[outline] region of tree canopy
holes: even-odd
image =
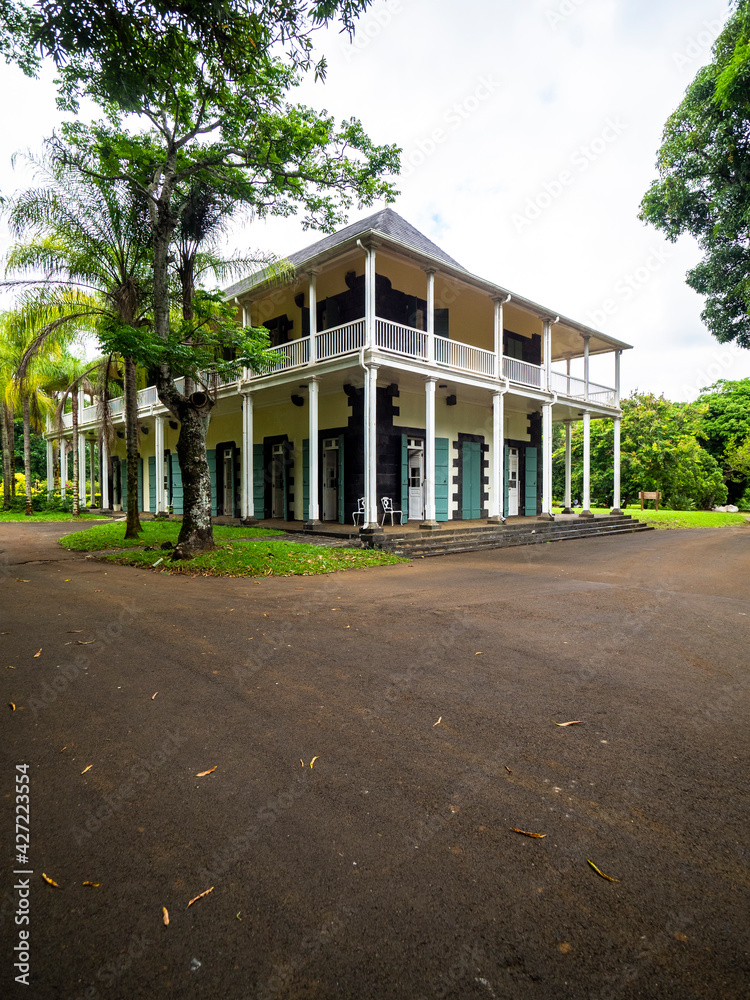
[[[667,121],[657,159],[659,179],[654,181],[642,201],[640,217],[662,231],[672,243],[684,233],[696,238],[703,252],[702,261],[687,274],[687,284],[706,298],[702,318],[709,330],[721,342],[735,341],[744,348],[750,345],[750,0],[735,0],[736,9],[714,45],[712,62],[700,70],[689,87],[682,102]]]

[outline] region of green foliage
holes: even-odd
[[[750,377],[735,381],[721,380],[704,390],[699,400],[704,409],[701,425],[701,435],[705,447],[722,466],[730,502],[735,503],[750,485]]]
[[[741,346],[750,348],[750,258],[747,241],[747,228],[750,211],[750,52],[750,0],[741,0],[715,44],[713,61],[699,71],[680,105],[666,123],[657,160],[659,179],[654,181],[642,201],[640,217],[662,231],[672,243],[684,232],[695,236],[704,254],[701,262],[687,274],[687,283],[706,299],[702,318],[711,333],[721,342],[735,341]]]
[[[67,535],[60,543],[63,547],[72,551],[98,551],[113,549],[149,546],[159,546],[165,542],[176,543],[179,530],[179,520],[161,521],[144,521],[142,525],[143,531],[137,539],[125,539],[125,521],[119,520],[115,522]],[[216,525],[214,529],[214,536],[217,541],[228,542],[242,538],[282,535],[284,533],[273,529]]]
[[[649,394],[634,393],[621,402],[623,414],[621,429],[621,487],[623,504],[637,499],[639,491],[661,491],[664,504],[691,503],[703,509],[726,502],[727,491],[720,467],[715,459],[698,441],[704,409],[701,405],[677,403]],[[591,421],[591,495],[611,506],[613,499],[614,430],[612,420]],[[572,491],[575,498],[582,494],[583,433],[581,424],[576,424],[572,436]],[[562,497],[564,490],[564,446],[554,453],[553,494]]]

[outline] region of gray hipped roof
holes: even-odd
[[[296,268],[321,254],[368,232],[376,232],[408,246],[435,259],[440,260],[453,267],[461,270],[465,269],[418,230],[390,208],[384,208],[376,213],[349,225],[305,248],[290,255],[286,259]],[[263,280],[263,272],[258,272],[229,287],[225,292],[227,299],[240,294]]]

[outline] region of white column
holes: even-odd
[[[432,269],[427,269],[427,309],[426,322],[427,344],[427,362],[430,364],[435,364],[435,328],[434,321],[435,271]]]
[[[377,365],[371,365],[365,371],[365,402],[364,411],[365,425],[364,429],[365,449],[365,497],[366,513],[364,519],[368,527],[376,527],[378,523],[377,496],[377,466],[376,462],[377,420]]]
[[[374,350],[376,346],[376,324],[375,320],[376,298],[376,278],[375,249],[370,248],[366,250],[365,275],[365,311],[366,345],[370,350]]]
[[[106,437],[102,437],[100,449],[101,481],[101,497],[102,507],[106,509],[110,508],[109,483],[109,479],[108,472],[109,466],[108,447]]]
[[[54,490],[54,462],[53,441],[49,438],[46,442],[46,457],[47,479],[47,488],[48,494],[52,494]]]
[[[621,359],[622,351],[618,349],[615,353],[615,390],[616,394],[615,399],[615,403],[619,406],[621,390]]]
[[[162,417],[155,417],[154,426],[155,468],[156,483],[155,484],[155,505],[156,509],[155,513],[166,512],[166,503],[164,493],[164,422]]]
[[[615,514],[621,513],[620,507],[621,495],[620,457],[621,445],[621,417],[615,417],[613,422],[614,440],[613,496],[613,506],[612,513]]]
[[[424,526],[429,527],[437,526],[435,496],[435,442],[436,430],[435,423],[436,401],[436,378],[426,378],[425,383],[425,478],[424,482],[425,502],[425,517]]]
[[[551,391],[551,337],[552,321],[545,318],[543,328],[543,358],[545,377],[545,387],[547,391]]]
[[[571,421],[566,419],[565,424],[565,486],[564,509],[563,513],[572,513],[571,501],[572,483],[572,463],[571,440]],[[568,360],[568,367],[570,363]]]
[[[571,375],[571,360],[569,357],[566,361],[566,392],[568,396],[571,394],[571,385],[570,381]]]
[[[552,402],[544,402],[542,406],[542,516],[551,519],[553,518],[552,509]]]
[[[308,383],[309,433],[309,510],[308,523],[312,524],[320,521],[319,500],[319,452],[318,429],[319,387],[317,378],[311,378]]]
[[[241,315],[243,329],[251,325],[250,306],[242,306]],[[242,376],[243,380],[248,380],[250,373],[248,367],[243,367],[242,372]]]
[[[86,473],[87,469],[86,456],[86,442],[85,435],[79,428],[78,449],[79,487],[78,491],[79,501],[81,505],[86,506]],[[79,413],[81,412],[79,406]]]
[[[242,519],[254,519],[253,448],[253,398],[251,393],[247,392],[242,394],[242,438],[241,461],[241,476],[242,486],[241,509]]]
[[[592,517],[590,509],[590,422],[590,412],[584,410],[583,417],[583,487],[582,510],[579,516],[584,517]]]
[[[309,275],[309,364],[314,365],[317,361],[317,344],[316,340],[317,332],[317,296],[316,281],[317,271],[312,270]]]
[[[494,302],[494,329],[495,377],[502,376],[503,331],[503,300],[495,297]]]
[[[492,447],[492,485],[489,515],[491,521],[505,521],[504,501],[504,392],[493,392],[493,424]]]
[[[583,336],[584,344],[584,377],[585,399],[589,400],[589,379],[590,381],[589,373],[590,369],[589,358],[589,342],[590,338],[588,334]]]
[[[60,438],[59,443],[60,480],[61,486],[61,499],[64,499],[66,495],[67,469],[67,457],[66,442],[64,438]]]
[[[90,506],[95,506],[96,484],[95,442],[92,438],[89,443],[90,453]]]

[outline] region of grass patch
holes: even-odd
[[[107,519],[101,515],[86,513],[81,513],[77,518],[68,512],[35,513],[30,516],[26,516],[23,512],[12,510],[10,511],[0,511],[0,523],[14,522],[21,523],[56,522],[68,522],[77,523],[84,520],[92,520],[99,521]]]
[[[164,553],[164,561],[154,568],[154,563],[163,557],[161,553],[136,551],[105,555],[101,558],[114,563],[155,569],[160,572],[210,576],[253,577],[311,575],[331,573],[342,570],[382,565],[390,565],[409,561],[388,553],[375,550],[348,549],[281,541],[239,540],[227,544],[193,559],[173,562],[169,560],[169,553]]]
[[[145,546],[158,546],[167,541],[176,544],[182,522],[172,521],[142,521],[143,532],[135,539],[125,540],[126,523],[122,520],[117,522],[104,524],[65,536],[59,542],[64,548],[74,551],[94,551],[127,548],[141,548]],[[213,531],[216,542],[230,542],[235,539],[284,534],[279,531],[264,528],[240,527],[214,524]],[[144,555],[150,556],[151,552]]]
[[[747,524],[746,515],[721,512],[703,511],[676,511],[662,509],[658,511],[648,509],[641,511],[639,505],[635,506],[631,505],[628,509],[623,508],[623,512],[629,514],[635,519],[651,524],[656,528],[672,529],[677,528],[714,528]],[[592,508],[592,513],[599,515],[609,514],[609,509]]]

